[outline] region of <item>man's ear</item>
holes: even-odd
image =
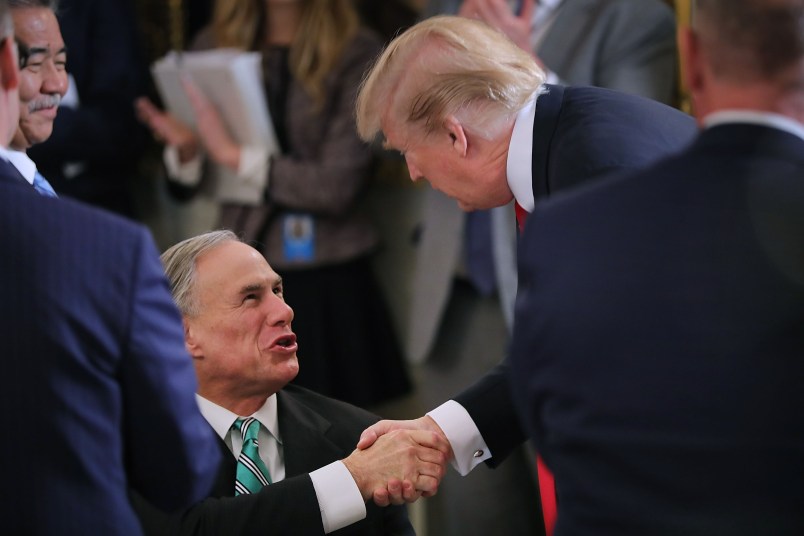
[[[7,36],[2,41],[0,48],[0,83],[5,91],[16,89],[19,84],[19,73],[17,63],[17,53],[13,38],[12,36]]]
[[[468,141],[467,134],[462,124],[454,115],[449,115],[445,121],[445,127],[452,141],[453,150],[457,152],[462,157],[466,157],[468,150]]]
[[[201,357],[202,353],[200,346],[194,337],[194,331],[186,317],[185,316],[182,320],[184,332],[185,344],[186,349],[191,356],[195,359]]]
[[[690,95],[696,94],[702,87],[704,79],[703,59],[701,55],[700,39],[697,33],[688,25],[682,25],[678,27],[677,38],[679,51],[681,76],[683,83]]]

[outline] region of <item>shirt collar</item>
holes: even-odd
[[[533,135],[533,128],[535,116],[536,95],[519,111],[515,120],[508,152],[507,165],[507,178],[510,189],[517,203],[528,212],[532,212],[535,204],[533,193],[532,165]]]
[[[804,141],[804,125],[784,115],[774,113],[751,110],[724,110],[708,114],[703,120],[703,125],[707,128],[723,124],[745,123],[765,126],[785,131],[797,136]]]
[[[250,417],[248,416],[240,416],[206,399],[200,395],[196,394],[197,403],[202,414],[216,432],[219,437],[225,441],[235,420],[240,417]],[[260,408],[250,416],[258,420],[270,433],[281,444],[278,427],[277,398],[276,394],[272,394]]]
[[[37,169],[35,164],[28,156],[25,152],[8,149],[4,149],[1,154],[16,168],[29,184],[33,185],[35,173]]]

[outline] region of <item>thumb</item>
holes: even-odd
[[[375,431],[373,426],[363,431],[357,444],[356,448],[359,450],[364,450],[370,447],[378,438],[380,434]]]

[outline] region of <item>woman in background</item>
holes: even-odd
[[[358,405],[371,405],[408,393],[410,384],[388,311],[370,266],[370,256],[377,244],[377,233],[358,208],[371,173],[372,151],[357,138],[353,118],[354,98],[364,71],[382,47],[379,38],[362,27],[350,0],[216,0],[211,25],[199,33],[192,48],[196,50],[225,47],[262,52],[267,101],[281,153],[270,155],[265,147],[239,146],[223,125],[217,111],[191,83],[185,86],[196,114],[197,133],[143,98],[137,102],[139,116],[166,145],[165,157],[169,178],[185,185],[209,182],[212,166],[201,165],[204,160],[233,171],[239,179],[264,185],[264,196],[258,205],[222,202],[219,224],[254,242],[286,282],[286,299],[298,314],[292,328],[299,337],[301,370],[295,383]]]

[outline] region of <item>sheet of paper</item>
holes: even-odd
[[[215,49],[198,52],[171,52],[153,64],[152,71],[157,88],[167,109],[188,125],[196,127],[193,111],[182,85],[182,76],[188,76],[216,107],[234,139],[241,145],[268,148],[268,154],[276,154],[280,152],[267,105],[261,71],[261,55],[257,52],[246,52],[234,49]],[[222,166],[214,166],[213,173],[216,183],[214,189],[218,200],[256,205],[262,203],[263,197],[262,187],[240,180],[233,171]]]

